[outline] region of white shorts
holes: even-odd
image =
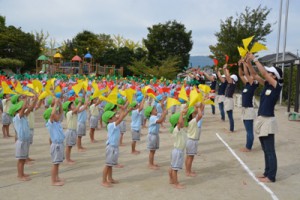
[[[52,143],[50,147],[50,152],[53,165],[54,164],[59,164],[63,162],[64,158],[64,144],[62,143]]]
[[[78,122],[77,125],[77,136],[85,136],[86,134],[86,125],[87,124]]]
[[[126,122],[123,120],[120,124],[120,131],[121,133],[125,133],[126,131]]]
[[[184,161],[184,151],[176,148],[172,150],[171,157],[171,168],[174,170],[178,170],[182,169]]]
[[[35,129],[30,129],[30,146],[33,142],[34,130]]]
[[[148,133],[147,140],[147,148],[150,150],[155,150],[159,149],[159,135],[149,134]]]
[[[198,140],[194,140],[189,138],[187,139],[186,148],[186,154],[189,155],[197,155],[198,147]]]
[[[30,142],[28,141],[23,141],[17,140],[15,146],[16,144],[16,152],[15,152],[16,154],[15,155],[17,159],[27,159],[29,155],[29,150]]]
[[[97,128],[98,122],[98,116],[91,116],[90,119],[90,128],[94,129]]]
[[[119,150],[119,149],[120,148],[116,147],[110,145],[107,145],[106,148],[106,165],[109,166],[114,166],[118,164]]]
[[[2,123],[3,125],[7,125],[11,124],[12,121],[10,115],[7,113],[2,113]]]
[[[132,141],[140,141],[140,134],[141,136],[140,131],[132,130],[131,130],[132,136]]]
[[[67,131],[65,133],[66,142],[66,146],[75,146],[76,142],[77,136],[76,130],[67,129]]]

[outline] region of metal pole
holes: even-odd
[[[282,4],[283,0],[280,0],[279,12],[278,17],[279,15],[278,25],[277,40],[276,56],[276,62],[278,62],[278,58],[279,50],[280,42],[281,26],[282,10]]]
[[[286,4],[285,19],[284,35],[283,53],[282,60],[283,62],[285,59],[286,42],[287,36],[287,28],[288,20],[289,4],[289,0],[286,0]],[[280,99],[280,106],[282,103],[282,92],[281,90]],[[282,64],[282,72],[284,76],[284,64]]]

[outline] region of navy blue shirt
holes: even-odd
[[[274,111],[275,106],[277,101],[279,98],[282,87],[282,85],[277,82],[277,84],[275,88],[266,81],[265,84],[265,85],[260,96],[260,104],[258,112],[258,116],[262,116],[271,117],[275,116]]]
[[[228,82],[227,87],[225,91],[225,97],[227,97],[232,98],[236,87],[236,85],[233,81],[233,83],[229,83]]]
[[[217,81],[215,80],[216,81],[212,81],[210,85],[211,90],[216,90],[216,87]]]
[[[248,81],[246,84],[242,92],[242,107],[253,107],[253,103],[252,101],[254,94],[254,93],[256,89],[259,85],[258,82],[254,81],[252,84],[252,86]]]
[[[225,95],[225,91],[227,86],[227,81],[223,82],[225,83],[220,82],[219,85],[218,91],[218,95]]]

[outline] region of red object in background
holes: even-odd
[[[147,93],[151,93],[156,96],[156,94],[153,89],[149,88],[146,92]]]
[[[213,61],[216,67],[218,64],[218,60],[214,58]]]
[[[172,89],[165,87],[163,89],[162,87],[162,91],[165,93],[170,93],[170,90]]]
[[[229,60],[229,56],[227,55],[225,55],[225,61],[227,64]]]
[[[72,96],[67,100],[71,101],[75,101],[75,96]]]

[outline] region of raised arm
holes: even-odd
[[[226,63],[223,67],[223,71],[225,75],[225,77],[228,83],[231,83],[229,84],[233,83],[232,79],[230,78],[230,74],[228,68],[227,70],[227,65]]]
[[[248,68],[252,77],[260,83],[258,84],[264,85],[264,81],[265,82],[263,78],[259,76],[255,70],[254,69],[251,63],[251,62],[255,57],[254,58],[253,54],[248,54],[247,57],[247,62],[251,64],[248,64],[247,66]]]
[[[243,70],[244,66],[244,64],[242,60],[241,59],[238,63],[238,72],[239,76],[242,81],[244,85],[248,82],[247,81],[244,76],[245,74],[245,70]]]

